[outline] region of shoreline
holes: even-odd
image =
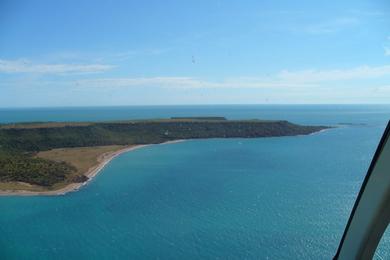
[[[101,170],[112,160],[118,156],[124,153],[132,151],[149,146],[156,145],[171,144],[181,142],[185,140],[171,140],[173,141],[162,142],[164,143],[151,144],[133,145],[116,151],[104,153],[98,156],[97,161],[98,163],[87,170],[88,171],[83,174],[88,177],[87,181],[80,183],[71,183],[59,189],[43,191],[15,190],[0,190],[0,196],[56,196],[65,195],[68,193],[77,191],[94,179]]]
[[[87,181],[80,183],[71,183],[61,188],[53,190],[37,191],[32,191],[20,189],[21,190],[0,190],[0,197],[5,196],[56,196],[65,195],[68,193],[77,191],[90,182],[111,160],[123,153],[128,152],[139,149],[145,147],[154,145],[158,145],[171,144],[185,141],[190,139],[179,139],[177,140],[173,140],[160,143],[151,144],[133,145],[116,151],[108,152],[102,154],[97,157],[97,164],[88,169],[84,174],[84,175],[88,177]],[[323,129],[306,135],[310,135],[318,134],[325,131],[330,129]],[[301,135],[294,135],[297,136],[301,136]]]

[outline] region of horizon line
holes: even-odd
[[[269,106],[295,106],[293,105],[300,106],[313,106],[317,105],[330,106],[338,105],[342,106],[357,105],[379,105],[377,106],[384,105],[390,105],[390,103],[251,103],[247,104],[237,103],[225,103],[227,104],[219,103],[214,104],[149,104],[141,105],[143,104],[131,105],[126,104],[116,105],[88,105],[54,106],[18,106],[0,107],[0,109],[37,109],[44,108],[42,109],[51,108],[98,108],[129,107],[164,107],[183,106],[181,107],[190,106]]]

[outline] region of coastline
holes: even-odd
[[[41,191],[17,190],[0,190],[0,196],[53,196],[64,195],[68,193],[77,191],[81,188],[89,183],[111,160],[123,153],[133,151],[145,147],[153,145],[157,145],[170,144],[177,143],[185,140],[173,140],[165,142],[156,144],[133,145],[116,151],[104,153],[98,156],[97,161],[98,163],[87,170],[88,171],[83,174],[88,177],[87,181],[80,183],[71,183],[61,188],[53,190]]]
[[[5,196],[54,196],[65,195],[68,193],[77,191],[81,188],[89,183],[109,162],[116,157],[123,153],[139,149],[145,147],[153,145],[160,145],[176,143],[192,139],[180,139],[176,140],[173,140],[160,143],[150,144],[136,145],[132,145],[119,150],[114,151],[110,152],[106,152],[102,154],[97,157],[97,164],[89,168],[84,174],[84,175],[88,177],[87,181],[80,183],[71,183],[65,186],[58,189],[39,191],[33,191],[20,189],[16,190],[0,190],[0,197]],[[307,135],[311,135],[318,134],[325,131],[330,129],[322,129],[309,134]],[[295,136],[300,136],[299,134]]]

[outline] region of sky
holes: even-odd
[[[105,106],[134,105],[237,104],[315,104],[390,103],[390,2],[383,0],[304,1],[277,0],[263,1],[220,1],[216,0],[176,1],[114,1],[90,0],[42,1],[0,0],[0,107]]]

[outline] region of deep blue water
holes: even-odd
[[[252,106],[121,107],[113,108],[4,109],[0,110],[0,122],[27,121],[84,121],[181,116],[213,115],[234,118],[286,119],[296,123],[335,125],[339,123],[352,123],[309,136],[271,138],[190,140],[180,143],[151,146],[123,154],[115,159],[88,185],[77,192],[55,197],[0,197],[0,259],[13,259],[192,259],[329,259],[334,255],[355,199],[373,154],[390,115],[390,106]],[[388,235],[378,251],[379,257],[390,257],[390,239]]]

